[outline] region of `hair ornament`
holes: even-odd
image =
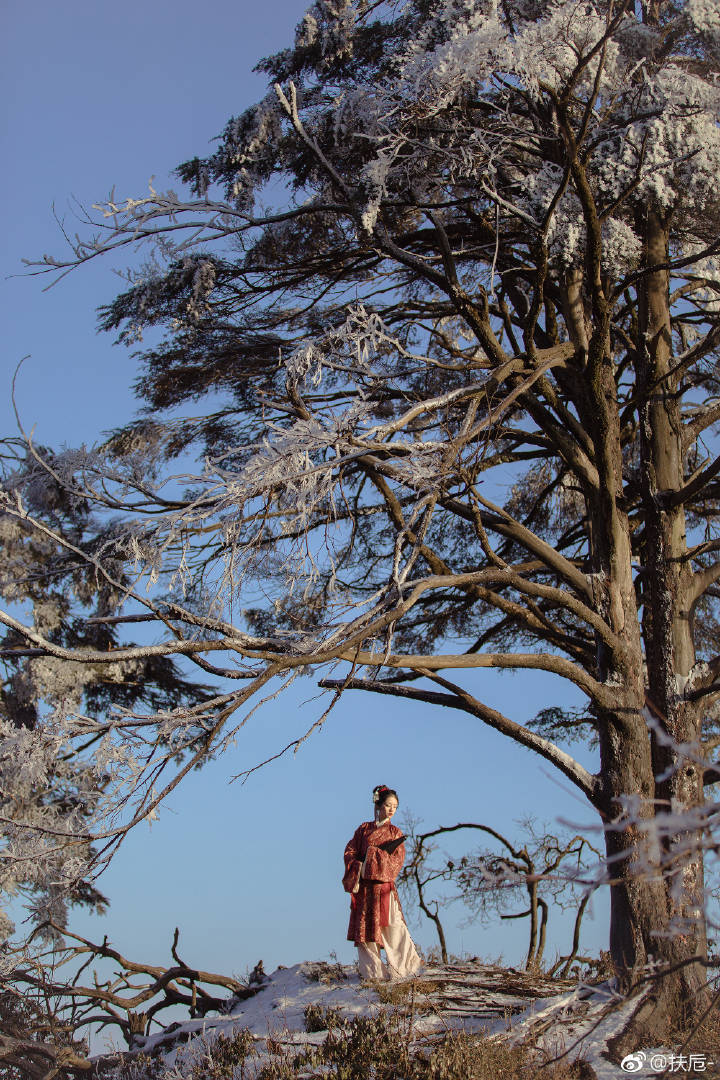
[[[377,785],[373,790],[373,800],[374,804],[379,804],[382,800],[384,795],[391,790],[387,785]]]

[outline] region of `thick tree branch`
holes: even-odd
[[[694,605],[700,598],[716,581],[720,580],[720,561],[702,570],[698,571],[693,574],[691,589],[689,599],[690,606]]]
[[[401,685],[367,679],[354,678],[347,680],[325,679],[318,683],[322,687],[332,689],[355,689],[418,701],[461,710],[477,717],[489,726],[538,754],[557,768],[575,784],[590,801],[594,802],[599,789],[599,781],[569,755],[547,739],[526,728],[481,702],[462,688],[432,672],[429,668],[414,668],[418,672],[449,691],[444,694],[413,686]]]
[[[679,490],[658,492],[658,498],[664,508],[669,510],[687,503],[700,493],[720,471],[720,455],[713,462],[703,469]]]

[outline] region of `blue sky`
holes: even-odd
[[[336,954],[348,962],[355,952],[346,940],[347,900],[340,887],[342,848],[358,823],[370,816],[370,789],[381,781],[399,789],[401,807],[422,819],[426,829],[472,820],[515,834],[514,820],[526,816],[552,823],[560,816],[580,824],[596,824],[590,809],[550,767],[464,714],[349,694],[301,751],[253,774],[246,784],[228,784],[229,778],[284,746],[320,713],[316,686],[307,678],[252,718],[229,754],[188,778],[155,823],[130,837],[99,884],[113,902],[105,919],[78,914],[72,926],[98,941],[105,933],[127,957],[167,962],[174,926],[181,927],[180,952],[192,965],[241,974],[262,957],[267,968]],[[2,315],[5,344],[0,405],[3,435],[16,432],[8,390],[18,360],[30,353],[18,379],[17,398],[23,423],[39,442],[53,445],[87,443],[131,416],[135,405],[129,388],[137,368],[131,353],[95,333],[95,307],[110,300],[122,285],[110,263],[95,262],[44,293],[47,279],[21,276],[21,259],[63,249],[52,206],[74,233],[71,200],[91,205],[116,186],[117,195],[142,194],[151,175],[163,187],[174,165],[205,150],[231,114],[239,112],[264,92],[263,80],[250,72],[257,59],[290,42],[305,3],[278,0],[270,6],[214,0],[146,3],[37,2],[5,6],[0,87],[7,108],[2,125]],[[502,675],[485,671],[467,677],[469,688],[523,723],[546,704],[575,700],[565,688],[541,673]],[[447,925],[450,950],[521,962],[526,924],[514,922],[462,928],[450,908]],[[591,951],[606,946],[606,904],[598,902],[583,939]],[[415,935],[424,948],[435,943],[433,929],[425,922]],[[562,933],[550,942],[567,946],[567,918]]]

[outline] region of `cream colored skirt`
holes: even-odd
[[[389,904],[389,926],[382,928],[383,946],[375,942],[358,943],[358,963],[361,978],[365,980],[382,981],[390,981],[407,977],[416,973],[422,964],[399,909],[395,896],[391,893]],[[385,948],[386,964],[381,961],[380,947]]]

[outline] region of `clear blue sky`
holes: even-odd
[[[369,792],[380,781],[399,789],[401,807],[422,818],[426,828],[475,820],[512,833],[514,818],[595,823],[589,808],[538,759],[462,714],[349,694],[301,752],[255,773],[245,785],[227,783],[229,777],[282,747],[319,713],[314,683],[305,680],[253,718],[232,753],[188,778],[155,823],[132,836],[99,884],[113,902],[106,919],[77,915],[72,925],[98,941],[105,933],[127,956],[166,963],[174,926],[181,928],[180,952],[188,961],[206,969],[242,973],[262,957],[267,968],[327,956],[333,949],[348,962],[355,952],[345,940],[348,904],[340,886],[342,848],[358,823],[370,817]],[[52,204],[74,232],[70,198],[91,205],[116,185],[117,195],[142,194],[152,174],[161,187],[176,164],[205,150],[231,114],[239,112],[263,92],[263,81],[250,70],[261,57],[290,42],[305,5],[299,0],[276,0],[271,6],[221,0],[115,4],[75,0],[59,4],[40,1],[4,7],[0,91],[6,105],[2,134],[3,277],[21,272],[20,258],[60,251],[63,242],[53,218]],[[25,426],[46,444],[93,442],[101,431],[127,420],[135,407],[129,388],[136,368],[131,353],[96,335],[94,308],[111,299],[121,284],[109,263],[94,263],[45,293],[46,278],[15,277],[2,281],[2,317],[5,345],[0,404],[3,434],[15,432],[8,387],[17,361],[30,354],[19,379],[17,397]],[[481,696],[521,723],[568,692],[539,672],[513,676],[479,672],[467,682]],[[526,924],[513,922],[461,929],[451,911],[447,918],[450,949],[521,962]],[[596,919],[586,921],[586,948],[606,947],[606,905],[596,904]],[[428,923],[415,934],[423,947],[435,943]],[[566,931],[552,941],[567,947]]]

